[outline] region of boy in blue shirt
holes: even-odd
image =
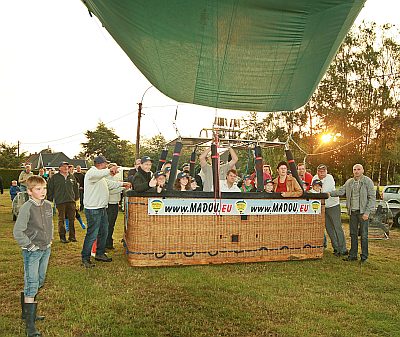
[[[39,288],[43,286],[45,278],[51,250],[50,246],[53,238],[53,228],[52,207],[50,202],[46,200],[46,182],[42,177],[36,176],[31,176],[26,180],[27,189],[30,199],[21,206],[13,231],[14,237],[22,250],[24,265],[24,285],[23,302],[21,295],[22,317],[26,323],[26,332],[28,337],[37,336],[41,336],[40,332],[35,328],[35,319],[43,319],[43,317],[36,317],[37,305],[35,298]]]
[[[15,180],[13,180],[10,187],[10,191],[8,192],[10,192],[11,202],[20,191],[20,189],[18,185],[17,186],[17,181]]]

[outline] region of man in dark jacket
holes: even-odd
[[[156,179],[152,177],[151,166],[152,168],[152,162],[153,162],[151,158],[147,156],[145,156],[141,158],[141,163],[139,167],[137,172],[133,178],[133,189],[137,192],[143,192],[147,191],[156,186]]]
[[[79,191],[77,182],[73,175],[68,172],[68,162],[61,162],[59,165],[59,172],[53,175],[53,177],[48,181],[47,194],[47,199],[54,202],[58,211],[58,229],[61,243],[76,242],[75,229],[74,224],[76,204],[75,202],[79,199]],[[66,230],[64,222],[64,219],[68,219],[69,225],[69,240],[66,239]]]

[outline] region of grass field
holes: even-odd
[[[248,337],[253,336],[341,336],[400,336],[400,229],[392,230],[389,240],[370,240],[370,258],[361,270],[358,263],[346,262],[333,256],[331,248],[327,249],[322,260],[161,268],[133,268],[128,266],[121,242],[117,242],[115,251],[110,254],[114,259],[112,263],[97,263],[95,268],[87,270],[80,265],[80,253],[85,232],[79,228],[77,232],[78,243],[60,244],[56,232],[45,287],[38,295],[39,313],[46,315],[46,320],[37,324],[38,329],[46,336],[85,336],[89,337],[106,336],[160,336],[203,337],[226,336]],[[1,301],[0,336],[23,336],[25,327],[20,318],[19,294],[23,287],[23,269],[21,253],[12,236],[11,204],[6,190],[0,197],[0,237],[1,269],[0,295]],[[122,238],[122,212],[118,220],[115,238]]]

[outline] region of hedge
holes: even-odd
[[[0,176],[2,177],[3,181],[3,186],[6,190],[7,189],[11,186],[11,181],[14,180],[18,180],[20,172],[24,169],[14,169],[0,168]],[[33,173],[36,174],[39,172],[37,171],[32,170]]]

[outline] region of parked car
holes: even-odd
[[[383,200],[387,202],[393,214],[394,220],[394,226],[400,227],[400,185],[389,185],[384,188],[383,193]]]

